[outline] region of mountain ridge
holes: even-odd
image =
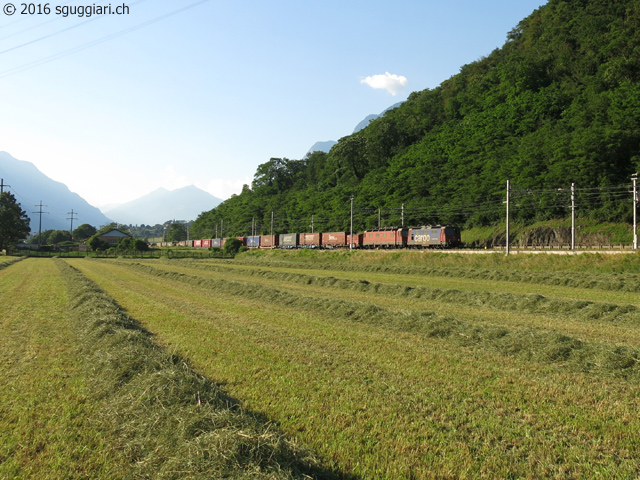
[[[169,191],[162,186],[143,196],[105,211],[110,216],[119,223],[134,225],[144,224],[149,225],[161,224],[170,220],[181,220],[190,221],[195,219],[203,211],[218,205],[223,201],[193,185]]]
[[[71,226],[70,212],[74,211],[74,226],[87,223],[97,227],[108,224],[112,221],[99,209],[91,205],[78,194],[69,190],[67,186],[48,177],[37,168],[33,163],[17,159],[7,152],[0,150],[0,176],[6,184],[11,185],[8,189],[16,198],[29,217],[32,234],[37,233],[41,216],[42,232],[49,229],[58,230],[69,230]],[[43,215],[38,214],[34,210],[39,207],[41,201]]]

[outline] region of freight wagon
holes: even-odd
[[[322,233],[300,233],[298,237],[299,239],[299,246],[302,248],[321,248],[321,243]]]
[[[279,234],[279,248],[293,249],[298,247],[298,233],[290,233],[286,234]]]
[[[279,236],[277,235],[262,235],[264,236],[260,236],[260,248],[275,248],[279,246]]]
[[[347,246],[347,237],[348,235],[344,232],[332,232],[328,233],[322,233],[321,244],[322,248],[343,248]]]
[[[362,248],[363,244],[363,242],[364,234],[353,234],[352,239],[353,248]],[[346,235],[348,242],[351,238],[351,235]],[[347,244],[347,247],[349,247],[349,244]]]
[[[260,246],[260,236],[248,236],[246,239],[246,246],[249,248],[259,248]]]

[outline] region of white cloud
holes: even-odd
[[[360,81],[374,89],[384,89],[394,96],[402,91],[408,82],[406,77],[386,72],[384,75],[380,74],[366,77]]]

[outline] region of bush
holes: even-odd
[[[225,254],[228,254],[233,255],[237,254],[242,246],[242,242],[239,240],[235,238],[230,238],[225,241],[225,242],[223,250]]]
[[[149,245],[142,240],[131,237],[126,237],[128,238],[124,238],[120,239],[116,248],[119,251],[149,251]]]

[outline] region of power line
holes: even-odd
[[[70,213],[69,211],[68,213],[70,215],[72,215],[66,219],[71,221],[70,228],[70,234],[72,234],[73,228],[73,223],[74,219],[76,220],[77,220],[77,216],[77,212],[74,213],[73,208]],[[74,216],[75,215],[76,217],[75,219]]]
[[[0,72],[0,78],[4,78],[24,71],[56,60],[72,54],[108,41],[118,37],[132,32],[171,17],[209,1],[211,0],[202,0],[147,21],[101,38],[44,58],[32,62],[27,64]]]
[[[38,213],[39,215],[39,222],[38,243],[39,248],[41,245],[41,231],[42,215],[43,213],[47,213],[49,212],[44,212],[42,211],[42,207],[46,207],[46,205],[43,205],[41,200],[39,205],[36,205],[36,207],[39,207],[39,211],[33,212],[31,213]]]

